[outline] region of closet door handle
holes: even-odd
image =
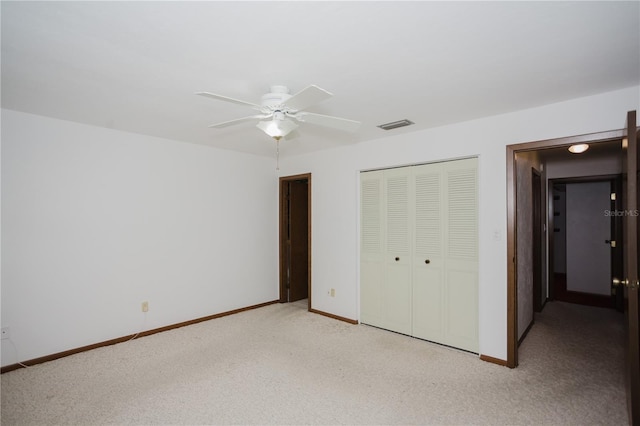
[[[428,260],[427,258],[425,261],[425,264],[429,264],[430,262],[429,258]]]
[[[395,261],[399,261],[401,259],[399,257],[395,257]]]

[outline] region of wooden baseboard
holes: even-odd
[[[334,319],[338,320],[352,324],[357,325],[359,322],[356,320],[351,319],[344,317],[339,316],[325,312],[313,309],[309,309],[309,313],[310,312],[328,317]]]
[[[0,374],[22,368],[27,367],[61,358],[83,352],[98,348],[116,344],[166,331],[226,316],[274,304],[280,302],[277,300],[267,302],[203,317],[163,327],[113,339],[69,350],[25,361],[1,367]]]
[[[507,361],[489,356],[480,354],[480,360],[487,362],[493,363],[502,366],[507,366]]]

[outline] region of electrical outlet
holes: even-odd
[[[147,301],[143,301],[145,302],[142,302],[141,307],[142,312],[148,312],[149,308],[149,305]]]
[[[1,330],[0,335],[1,333],[1,339],[8,339],[10,338],[9,327],[2,327]]]
[[[330,291],[330,295],[331,297],[335,297],[335,289],[331,288]]]

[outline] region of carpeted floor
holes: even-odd
[[[548,303],[519,350],[520,367],[513,370],[478,360],[477,356],[364,325],[352,325],[307,312],[305,303],[277,304],[103,348],[4,374],[1,378],[1,425],[93,425],[332,424],[451,424],[620,425],[628,423],[625,405],[623,331],[622,315],[614,311],[555,302]]]

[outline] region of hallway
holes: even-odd
[[[545,377],[545,387],[536,387],[536,393],[531,395],[532,400],[549,398],[550,406],[565,407],[568,412],[577,408],[573,401],[580,401],[583,408],[586,401],[592,401],[589,406],[597,408],[601,413],[600,419],[610,418],[609,424],[626,424],[625,363],[625,344],[624,315],[612,309],[600,308],[555,301],[547,303],[542,312],[535,315],[535,323],[519,349],[519,366],[516,370],[524,370],[538,377]],[[563,413],[562,417],[569,418],[573,417]]]

